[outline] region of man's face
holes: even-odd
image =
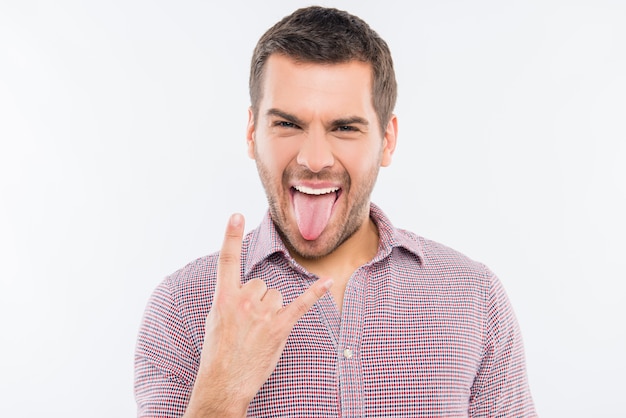
[[[380,167],[390,163],[396,140],[397,124],[395,116],[389,122],[383,135],[373,106],[371,93],[372,77],[371,65],[356,61],[339,64],[322,64],[298,63],[284,56],[274,54],[266,61],[262,95],[258,106],[257,119],[250,110],[247,134],[249,154],[256,162],[260,177],[268,197],[271,217],[290,249],[305,258],[315,258],[327,255],[353,235],[369,218],[369,199]]]

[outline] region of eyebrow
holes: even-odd
[[[341,118],[333,120],[330,125],[335,127],[340,126],[345,126],[350,125],[357,124],[365,126],[369,126],[369,122],[365,119],[361,117],[357,116],[348,116],[350,117]],[[275,116],[284,119],[289,122],[293,123],[299,126],[303,126],[304,122],[296,116],[286,112],[280,110],[275,108],[271,108],[266,112],[267,116]]]
[[[350,117],[337,119],[333,121],[332,122],[332,126],[343,126],[357,124],[367,126],[369,125],[369,122],[365,119],[361,117],[357,116],[352,116]]]
[[[272,108],[267,111],[267,116],[274,116],[278,117],[296,125],[301,126],[305,123],[300,119],[294,115],[285,112],[275,108]]]

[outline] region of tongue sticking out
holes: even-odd
[[[336,199],[336,193],[333,192],[320,195],[312,195],[295,191],[293,198],[296,220],[300,231],[304,239],[309,240],[314,240],[318,238],[328,224],[334,203]]]

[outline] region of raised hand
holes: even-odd
[[[199,370],[185,417],[236,416],[245,416],[249,403],[274,370],[293,326],[326,292],[332,285],[331,279],[320,279],[290,304],[283,307],[282,296],[278,290],[268,288],[261,279],[253,279],[242,285],[240,274],[242,240],[244,228],[244,217],[236,213],[230,218],[219,257],[216,287],[212,306],[206,320],[204,342]]]

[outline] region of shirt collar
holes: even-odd
[[[248,244],[248,255],[245,260],[244,269],[244,275],[248,275],[254,268],[257,265],[276,253],[282,253],[284,257],[291,259],[288,250],[281,239],[268,211],[258,228],[250,232],[247,238]],[[387,217],[379,207],[372,203],[370,205],[370,216],[378,228],[380,238],[379,245],[379,250],[373,262],[378,261],[388,256],[394,248],[399,247],[406,249],[417,257],[420,261],[423,260],[422,244],[418,237],[403,230],[395,228]]]
[[[372,203],[370,205],[370,216],[378,228],[380,238],[379,243],[379,251],[374,261],[377,261],[389,255],[394,248],[403,248],[414,254],[421,262],[423,258],[422,242],[417,236],[402,229],[395,228],[389,219],[379,207]]]

